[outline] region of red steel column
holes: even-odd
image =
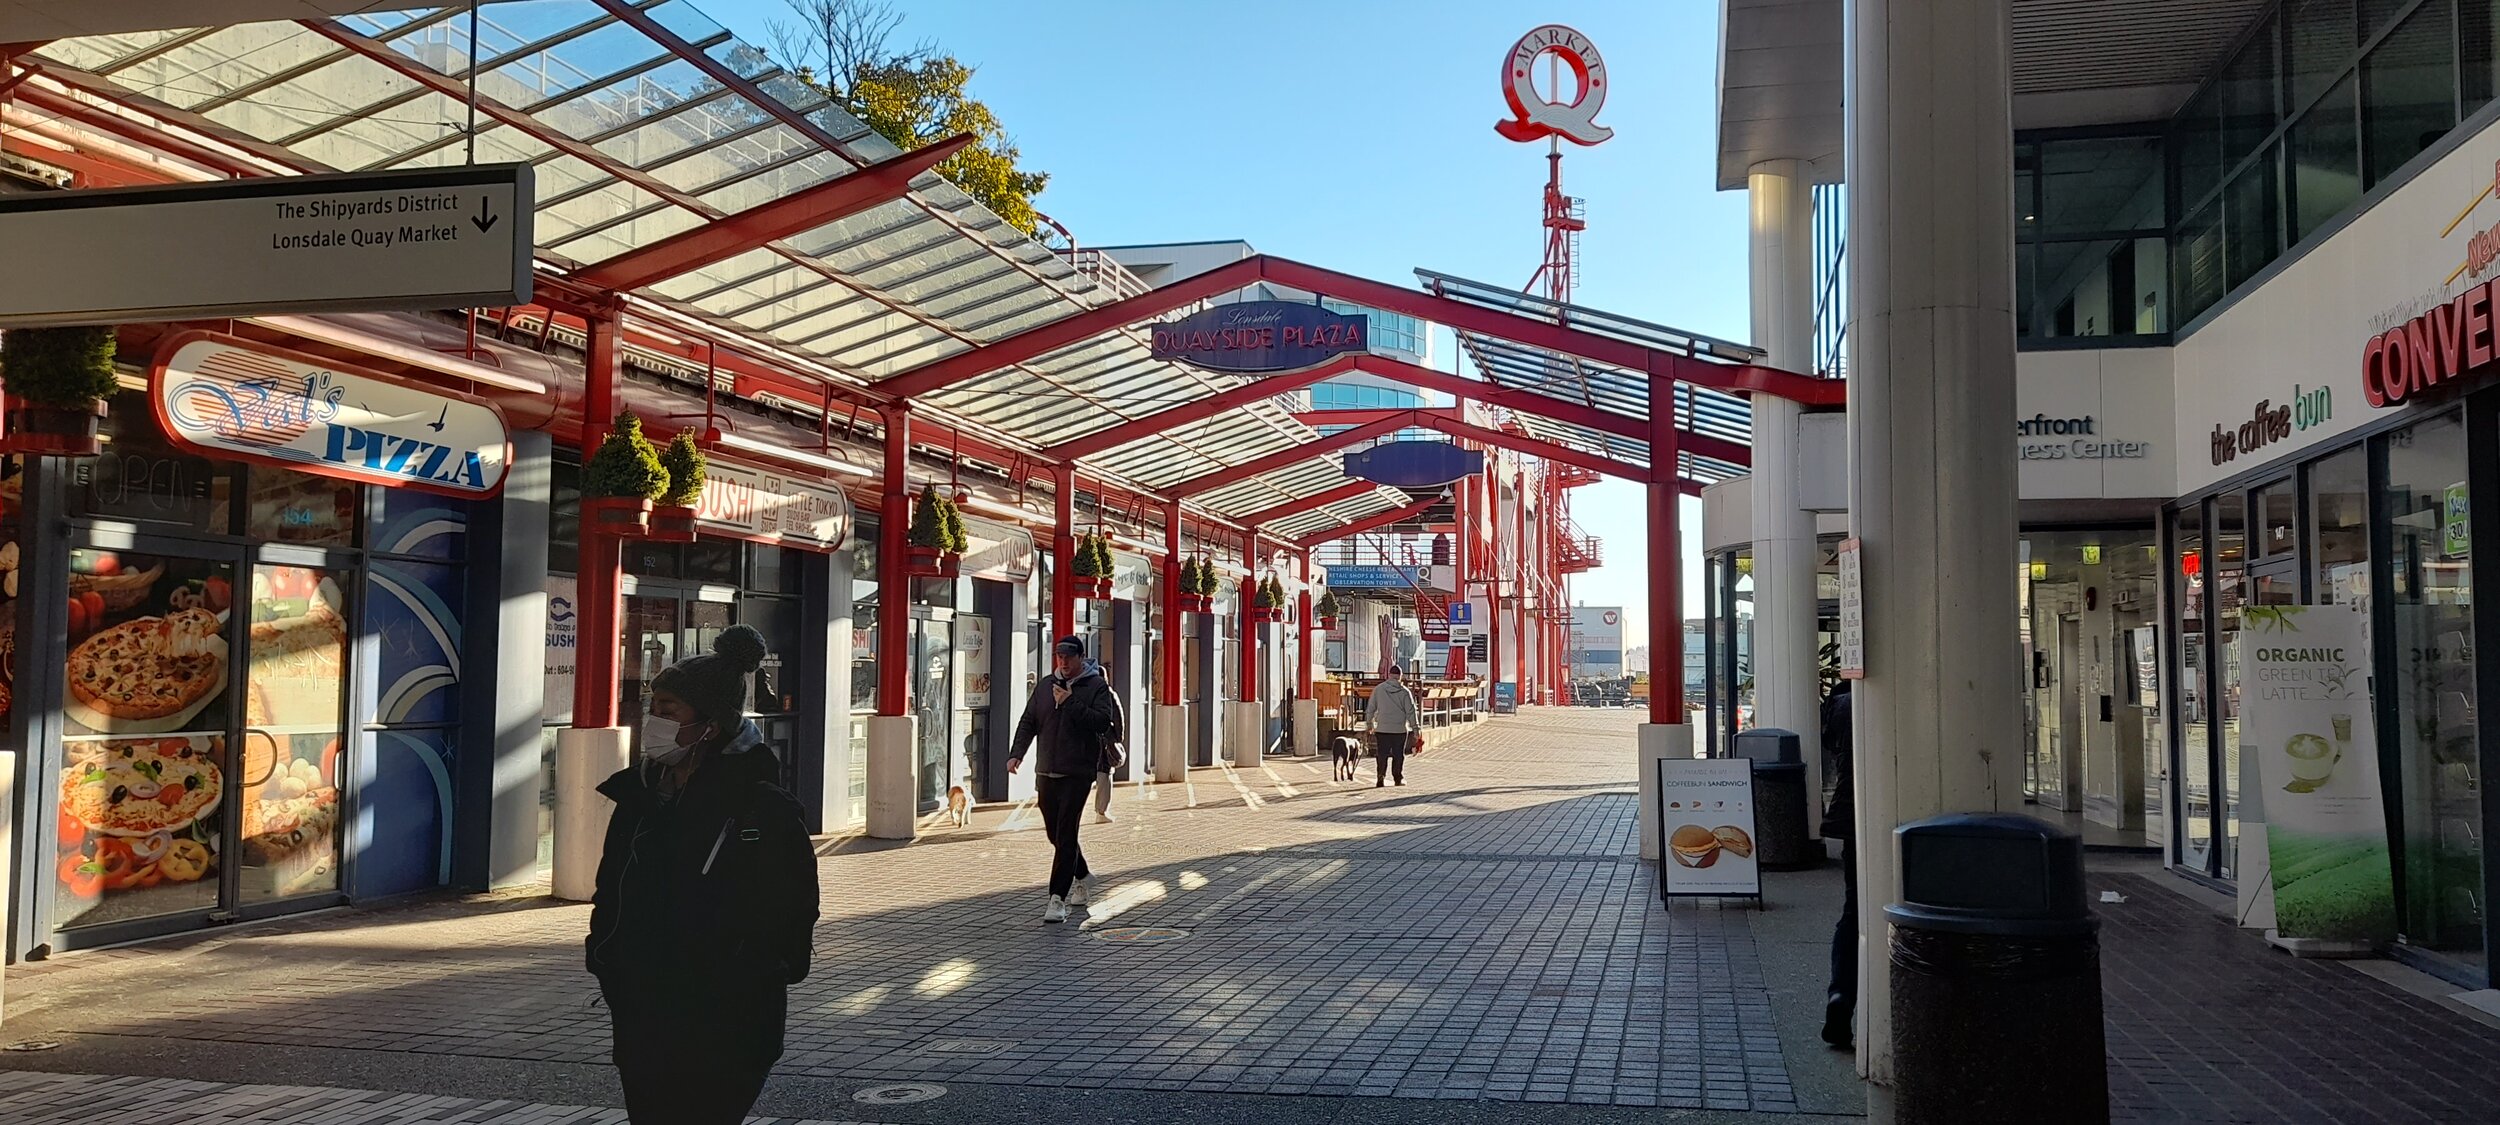
[[[1313,568],[1310,550],[1306,549],[1299,553],[1298,563],[1301,588],[1298,598],[1296,619],[1299,624],[1298,666],[1295,678],[1295,699],[1307,699],[1312,697],[1316,623],[1313,614],[1313,601],[1310,591]]]
[[[586,520],[580,521],[577,583],[578,643],[573,726],[584,730],[618,726],[621,644],[621,537],[599,530]],[[623,371],[623,312],[612,304],[589,321],[581,450],[585,463],[610,430],[616,410],[615,389]]]
[[[1074,527],[1076,480],[1073,464],[1063,463],[1054,468],[1054,527],[1052,545],[1052,571],[1050,612],[1052,636],[1083,635],[1076,625],[1074,575],[1071,563],[1075,553]]]
[[[884,495],[878,571],[880,582],[877,658],[880,715],[892,717],[912,714],[909,671],[914,661],[909,654],[914,580],[905,574],[907,541],[911,515],[911,497],[907,462],[911,436],[908,400],[891,403],[882,410],[885,439],[883,474]]]
[[[1238,700],[1242,702],[1258,702],[1258,650],[1261,627],[1251,616],[1256,606],[1259,581],[1259,533],[1253,530],[1246,534],[1244,556],[1247,572],[1242,579],[1239,618],[1242,623],[1239,650]]]
[[[1180,610],[1181,590],[1182,532],[1181,505],[1177,499],[1167,504],[1165,534],[1166,556],[1163,579],[1165,605],[1163,642],[1159,672],[1160,702],[1168,706],[1179,706],[1182,702],[1182,655],[1185,638],[1185,616]]]
[[[1650,456],[1652,478],[1648,484],[1649,578],[1650,723],[1677,726],[1685,722],[1683,667],[1682,589],[1677,440],[1674,424],[1672,381],[1653,376],[1651,390],[1653,410]],[[1657,403],[1668,403],[1668,410],[1656,411]]]

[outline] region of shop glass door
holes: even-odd
[[[355,588],[355,572],[317,554],[269,547],[252,569],[240,774],[241,800],[236,873],[238,913],[250,914],[256,905],[339,891],[339,832],[347,724],[347,603],[343,592]]]
[[[915,623],[915,682],[913,700],[919,720],[919,801],[923,812],[934,810],[954,782],[954,733],[955,697],[954,623],[950,620],[922,620]]]
[[[2238,847],[2242,775],[2240,730],[2243,604],[2251,589],[2245,493],[2229,493],[2215,501],[2212,509],[2215,612],[2214,652],[2218,655],[2215,736],[2216,756],[2210,768],[2219,792],[2216,810],[2214,873],[2225,879],[2235,878],[2239,867]]]
[[[652,680],[665,668],[690,657],[709,653],[714,639],[732,623],[733,613],[729,590],[716,587],[685,587],[628,576],[621,629],[619,722],[635,730],[636,746],[640,750],[639,730]]]
[[[2211,564],[2206,552],[2203,503],[2186,505],[2174,515],[2172,543],[2175,560],[2173,611],[2177,653],[2178,706],[2174,777],[2177,783],[2174,806],[2178,865],[2185,870],[2210,873],[2213,859],[2214,818],[2212,718],[2215,683],[2206,625]]]
[[[51,926],[81,946],[224,915],[253,917],[341,891],[340,834],[347,777],[348,592],[357,586],[353,560],[312,550],[265,545],[251,561],[239,550],[140,538],[124,549],[81,547],[70,552],[70,604],[53,835]]]
[[[2466,487],[2468,468],[2464,426],[2454,414],[2398,431],[2386,439],[2388,545],[2391,552],[2389,623],[2394,684],[2381,690],[2382,730],[2392,733],[2401,829],[2398,871],[2400,934],[2406,944],[2475,966],[2485,965],[2484,793],[2476,719],[2474,587]]]

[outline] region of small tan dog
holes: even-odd
[[[957,785],[949,788],[947,800],[947,806],[952,824],[959,828],[968,826],[971,801],[964,786]]]

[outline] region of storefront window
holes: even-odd
[[[211,909],[219,905],[218,865],[227,852],[225,789],[232,779],[227,742],[231,707],[229,654],[234,632],[223,617],[236,607],[234,568],[227,563],[90,550],[72,551],[60,798],[53,885],[54,925],[66,929]]]
[[[2365,151],[2371,183],[2382,182],[2437,141],[2456,124],[2456,41],[2451,0],[2430,0],[2419,7],[2369,53],[2362,68],[2368,99],[2362,110]]]
[[[2233,492],[2219,498],[2213,503],[2214,623],[2214,651],[2219,655],[2216,738],[2220,753],[2214,767],[2221,823],[2217,833],[2216,872],[2226,879],[2236,876],[2242,775],[2240,721],[2243,691],[2239,670],[2243,664],[2240,639],[2249,576],[2246,525],[2246,494]]]
[[[356,483],[275,468],[253,467],[247,473],[250,500],[246,510],[246,535],[259,541],[352,547],[364,488]]]
[[[2370,580],[2369,555],[2367,462],[2365,449],[2356,447],[2317,462],[2310,470],[2309,508],[2312,540],[2313,580],[2312,600],[2317,604],[2368,604]]]
[[[2357,80],[2348,73],[2292,127],[2288,135],[2292,163],[2293,223],[2291,238],[2296,242],[2320,229],[2357,201],[2362,191],[2359,137],[2355,109]]]
[[[2395,746],[2402,826],[2400,877],[2402,932],[2407,943],[2480,962],[2484,953],[2481,801],[2473,661],[2473,581],[2466,521],[2466,447],[2462,423],[2453,414],[2396,432],[2386,440],[2389,537],[2393,683],[2379,693]]]
[[[2177,511],[2173,522],[2174,580],[2178,583],[2173,634],[2178,638],[2178,748],[2175,771],[2179,784],[2177,801],[2180,865],[2193,870],[2210,869],[2213,831],[2211,667],[2205,624],[2208,581],[2202,504],[2190,504]]]
[[[69,501],[74,515],[134,521],[219,536],[231,533],[231,498],[238,469],[173,449],[153,422],[153,405],[143,392],[123,392],[115,397],[101,429],[107,441],[103,455],[78,459],[71,463]]]

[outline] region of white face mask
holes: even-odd
[[[690,754],[693,746],[679,745],[678,740],[683,727],[681,723],[655,715],[645,715],[642,725],[642,747],[644,755],[648,760],[661,765],[674,765],[680,763]]]

